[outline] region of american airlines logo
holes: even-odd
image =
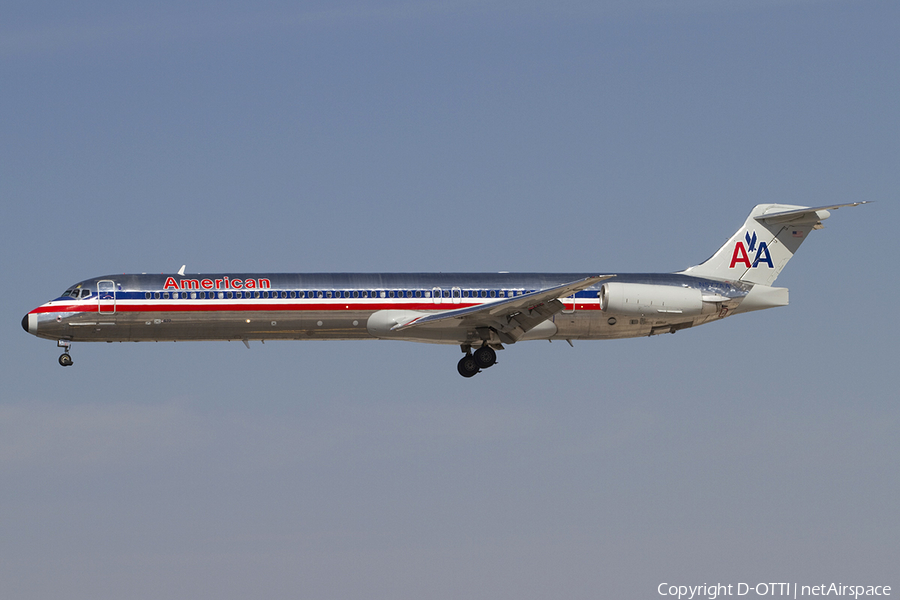
[[[731,262],[729,268],[733,268],[738,264],[742,264],[749,268],[755,268],[761,263],[767,264],[769,268],[774,268],[767,244],[762,241],[758,241],[757,235],[755,231],[751,232],[748,231],[745,235],[746,246],[743,241],[738,241],[735,245]],[[755,252],[755,257],[751,264],[750,254]]]
[[[164,290],[195,290],[202,289],[207,290],[218,289],[267,289],[271,287],[270,280],[265,278],[231,279],[227,276],[220,279],[181,279],[178,281],[173,277],[168,277],[164,285]]]

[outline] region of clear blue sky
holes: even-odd
[[[3,8],[0,28],[0,264],[6,288],[0,331],[0,587],[4,599],[296,598],[654,598],[658,585],[779,581],[900,586],[900,435],[896,261],[900,170],[900,7],[896,1],[635,1],[624,2],[158,2],[144,8],[116,2],[30,2]],[[817,206],[860,200],[877,203],[835,212],[786,268],[777,284],[791,288],[791,305],[653,339],[568,344],[522,343],[502,351],[498,367],[467,381],[455,372],[458,348],[388,342],[294,343],[76,344],[72,369],[57,366],[58,348],[21,331],[21,316],[83,278],[117,272],[228,271],[675,271],[709,257],[760,201]]]

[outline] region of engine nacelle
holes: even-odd
[[[654,316],[691,316],[700,315],[703,311],[702,291],[698,289],[661,285],[608,282],[601,285],[600,298],[601,310],[612,314]]]

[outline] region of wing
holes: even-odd
[[[563,309],[563,304],[559,299],[573,294],[615,276],[613,275],[600,275],[587,278],[551,288],[475,306],[452,310],[448,310],[415,317],[408,321],[391,327],[391,331],[401,331],[413,328],[440,327],[489,328],[495,331],[504,343],[513,343],[519,339],[527,332]]]

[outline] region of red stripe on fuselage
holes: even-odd
[[[199,303],[145,304],[131,304],[126,301],[117,301],[113,311],[113,306],[104,307],[103,314],[110,314],[122,312],[197,312],[222,311],[245,312],[278,311],[366,311],[389,310],[408,310],[437,312],[477,306],[488,303],[416,303],[345,303],[282,303],[278,302],[268,303],[230,303],[218,301],[211,301]],[[43,306],[33,309],[30,313],[99,313],[97,303],[89,304]],[[599,310],[599,301],[588,304],[577,303],[575,310]]]

